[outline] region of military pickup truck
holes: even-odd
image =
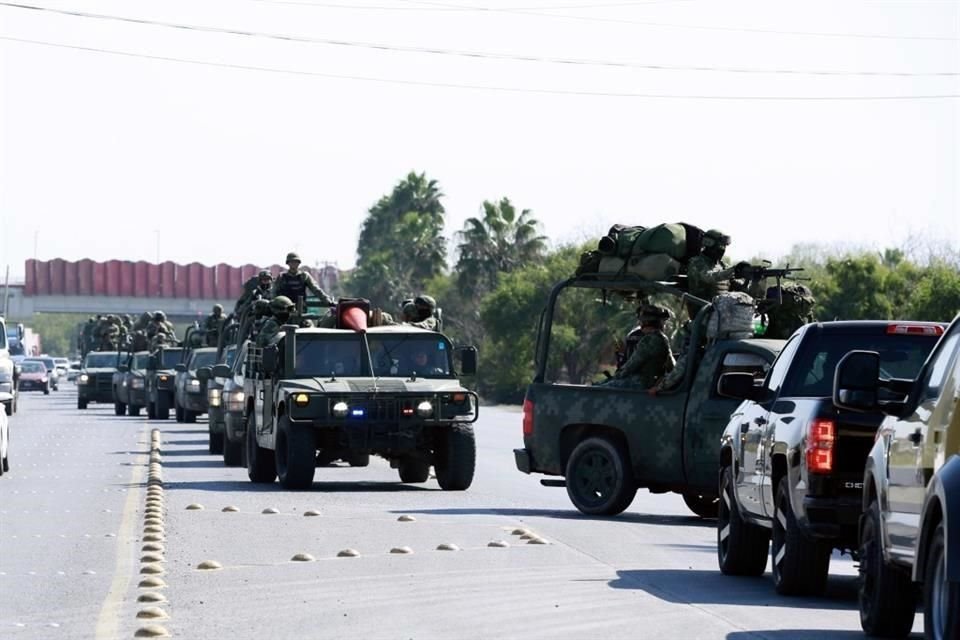
[[[925,636],[929,638],[960,639],[960,316],[956,317],[917,376],[901,380],[883,370],[884,355],[877,351],[854,351],[839,363],[833,388],[833,403],[848,411],[885,414],[866,462],[859,532],[860,584],[859,598],[861,625],[867,634],[906,638],[912,628],[919,594],[923,604]],[[883,398],[906,389],[909,393],[904,401]]]
[[[536,355],[536,372],[523,403],[523,448],[514,450],[516,465],[521,472],[563,476],[565,480],[540,480],[545,486],[565,486],[572,503],[586,515],[616,515],[628,507],[641,486],[655,493],[680,492],[691,511],[702,517],[715,517],[717,506],[717,478],[720,434],[738,402],[717,394],[717,379],[726,372],[738,371],[761,377],[784,344],[781,340],[745,339],[711,341],[703,351],[691,347],[684,377],[676,388],[652,396],[644,389],[568,383],[549,376],[554,318],[560,296],[566,292],[587,290],[607,296],[613,293],[631,298],[659,295],[682,298],[687,295],[676,287],[629,276],[608,277],[601,275],[571,278],[553,287],[541,319]],[[702,308],[692,323],[691,345],[704,344],[710,305]]]
[[[399,472],[401,482],[420,483],[427,481],[431,464],[435,469],[437,481],[443,490],[466,490],[473,481],[476,450],[472,424],[478,417],[477,395],[461,386],[454,368],[454,346],[443,334],[403,325],[367,327],[368,308],[340,303],[337,313],[339,329],[300,328],[288,324],[269,346],[249,349],[245,381],[251,388],[246,393],[246,451],[248,475],[252,482],[271,483],[278,477],[284,489],[305,489],[311,487],[318,460],[350,459],[358,454],[376,454],[388,460]],[[458,349],[462,375],[472,375],[476,368],[476,350],[470,347]],[[212,372],[217,377],[230,377],[231,368],[218,364]]]
[[[215,354],[216,361],[213,365],[200,367],[196,372],[197,377],[200,381],[201,388],[205,390],[207,401],[208,427],[209,440],[208,445],[209,454],[218,455],[223,453],[225,434],[225,417],[223,399],[223,388],[228,378],[223,377],[215,377],[212,373],[212,367],[216,364],[224,364],[231,368],[238,350],[237,345],[230,345],[219,354]]]
[[[180,364],[184,350],[180,347],[164,347],[159,348],[152,354],[148,363],[146,374],[147,412],[149,418],[163,420],[168,419],[170,410],[174,405],[174,393],[175,369],[176,365]]]
[[[112,376],[115,415],[120,416],[126,414],[132,417],[139,416],[141,410],[146,404],[145,375],[150,356],[149,352],[134,352],[120,353],[116,372]]]
[[[207,400],[206,381],[199,378],[197,374],[198,369],[213,366],[216,361],[216,347],[203,347],[191,349],[185,356],[185,361],[176,365],[174,401],[176,422],[192,423],[196,422],[197,417],[207,412]]]
[[[884,377],[914,378],[944,330],[936,323],[872,321],[843,321],[806,324],[790,338],[762,383],[738,373],[725,374],[718,385],[721,393],[744,401],[731,416],[722,437],[719,482],[722,499],[717,526],[719,567],[727,575],[762,575],[769,555],[774,586],[781,595],[820,595],[825,588],[833,549],[857,552],[857,524],[861,511],[864,465],[882,419],[880,411],[856,412],[837,408],[832,401],[834,370],[850,349],[878,350]],[[884,390],[884,400],[902,402],[906,392]]]
[[[119,355],[118,351],[92,351],[86,354],[81,372],[77,379],[77,405],[79,410],[85,410],[90,402],[113,404],[114,400],[113,389],[113,375],[116,371]]]

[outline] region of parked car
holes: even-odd
[[[59,391],[59,374],[53,357],[39,356],[36,357],[26,359],[41,362],[44,366],[46,368],[50,382],[51,389],[54,391]]]
[[[810,323],[792,335],[760,386],[748,373],[728,373],[719,378],[719,391],[724,395],[745,400],[732,414],[721,440],[720,506],[717,530],[719,566],[725,575],[761,575],[765,570],[769,548],[775,590],[783,595],[820,594],[826,585],[832,549],[857,551],[865,461],[883,417],[878,411],[863,413],[835,407],[832,398],[835,365],[852,349],[876,350],[886,378],[914,378],[945,329],[943,325],[929,323],[865,321]],[[903,400],[905,391],[885,391],[887,400]]]
[[[49,374],[42,361],[35,360],[25,360],[20,364],[19,391],[26,391],[34,390],[41,391],[46,395],[50,394],[51,386],[51,382]]]
[[[0,476],[9,471],[9,420],[5,411],[0,411]],[[5,392],[0,392],[0,403],[12,402],[13,398],[12,394]]]
[[[902,637],[908,635],[913,625],[918,595],[922,595],[926,638],[960,639],[960,319],[958,315],[918,375],[903,380],[884,370],[882,354],[874,351],[856,351],[846,356],[837,367],[833,402],[845,410],[886,414],[866,462],[859,546],[861,583],[859,597],[861,625],[867,634]],[[905,390],[910,392],[905,401],[886,399]]]

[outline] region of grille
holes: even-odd
[[[97,391],[110,391],[112,388],[112,373],[99,373],[95,375],[95,387]]]
[[[352,380],[348,381],[351,391],[361,393],[371,393],[375,391],[379,391],[389,393],[404,392],[407,388],[402,380],[390,379],[379,380],[375,385],[373,380],[366,380],[358,381]]]

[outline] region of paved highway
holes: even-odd
[[[485,408],[477,425],[478,467],[474,485],[466,493],[442,493],[433,479],[423,485],[403,485],[384,461],[375,458],[368,468],[330,467],[318,469],[312,491],[295,493],[249,484],[245,470],[224,468],[220,459],[207,455],[206,426],[113,416],[112,406],[98,405],[78,412],[72,384],[49,396],[25,393],[11,424],[11,472],[0,478],[0,636],[4,638],[126,638],[166,634],[181,638],[724,638],[729,640],[860,637],[856,600],[855,567],[849,558],[834,557],[827,597],[790,599],[775,595],[769,578],[722,577],[716,566],[714,524],[690,515],[679,496],[640,493],[629,511],[613,519],[586,518],[573,510],[563,489],[547,488],[514,470],[511,450],[520,440],[520,412],[511,408]],[[547,543],[530,543],[513,532],[524,529]],[[212,560],[214,569],[197,568]],[[337,556],[350,549],[355,557]]]

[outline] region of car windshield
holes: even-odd
[[[166,349],[162,351],[161,369],[173,369],[175,365],[181,362],[182,356],[182,349]]]
[[[38,361],[42,362],[48,371],[56,368],[56,364],[52,358],[45,358]]]
[[[136,354],[133,359],[131,365],[131,369],[136,370],[142,370],[146,369],[149,361],[150,356],[146,352],[141,354]]]
[[[880,375],[884,378],[915,378],[927,357],[937,342],[940,336],[872,335],[831,335],[827,334],[805,346],[799,356],[792,364],[782,395],[789,397],[827,397],[832,395],[835,368],[842,357],[851,350],[876,351],[880,357]]]
[[[117,352],[95,352],[87,354],[85,361],[84,368],[106,368],[115,367],[117,362]]]
[[[195,351],[192,356],[189,368],[191,370],[195,370],[204,367],[210,367],[216,364],[217,355],[215,351]]]
[[[25,373],[42,373],[46,372],[46,369],[42,362],[38,361],[24,360],[21,364],[21,371]]]
[[[299,376],[335,376],[356,377],[369,375],[362,351],[362,341],[359,334],[340,335],[330,334],[328,335],[297,336],[295,373]]]
[[[236,358],[237,349],[235,347],[230,349],[226,352],[225,359],[225,364],[228,366],[232,366]]]
[[[415,374],[420,377],[451,377],[450,343],[438,334],[417,333],[402,335],[390,334],[368,335],[370,348],[375,374],[382,377],[397,376],[407,377]]]

